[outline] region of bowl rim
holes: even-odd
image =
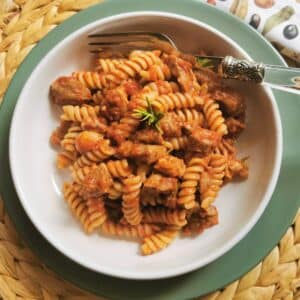
[[[15,133],[17,129],[17,117],[22,106],[22,101],[17,102],[12,118],[9,135],[9,158],[10,168],[14,185],[23,208],[31,221],[41,234],[57,249],[66,256],[77,263],[94,271],[104,274],[120,278],[140,280],[160,279],[173,277],[187,273],[202,267],[208,264],[222,256],[242,240],[258,221],[268,204],[275,189],[280,171],[283,150],[282,127],[279,111],[274,95],[269,87],[262,86],[268,96],[268,100],[271,105],[276,133],[275,137],[276,143],[273,168],[273,172],[264,195],[256,211],[250,218],[250,219],[231,240],[210,255],[204,260],[196,261],[180,267],[176,267],[169,271],[153,271],[151,275],[128,271],[105,267],[97,268],[81,259],[81,257],[75,254],[69,249],[64,247],[63,243],[59,243],[51,239],[46,230],[40,225],[41,221],[35,218],[31,212],[27,200],[28,196],[25,195],[21,187],[21,180],[18,175],[17,167],[13,158],[14,154],[14,142],[17,137]],[[176,19],[191,23],[206,30],[219,37],[241,53],[247,59],[251,59],[247,52],[228,36],[211,26],[194,18],[181,15],[175,13],[156,11],[153,10],[149,11],[137,11],[115,14],[90,23],[74,31],[63,40],[57,43],[38,63],[31,74],[33,74],[46,57],[59,46],[85,31],[94,30],[101,25],[123,19],[144,16],[148,17],[155,16],[159,16]],[[21,99],[28,83],[29,77],[23,87],[18,98]]]

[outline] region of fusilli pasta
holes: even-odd
[[[105,234],[118,236],[122,237],[139,239],[144,238],[148,236],[150,236],[159,230],[159,227],[151,224],[140,224],[135,226],[127,225],[116,224],[116,223],[110,221],[106,221],[101,228],[101,232],[105,233]]]
[[[152,104],[154,108],[158,110],[158,111],[165,112],[177,109],[192,108],[196,106],[202,106],[203,104],[203,99],[201,96],[188,94],[189,93],[171,93],[173,94],[162,95],[158,96],[153,102]]]
[[[143,243],[141,247],[142,253],[145,255],[149,255],[159,251],[167,247],[175,238],[178,233],[178,228],[169,228],[171,229],[166,229],[154,234],[147,237],[143,240]]]
[[[185,225],[187,223],[186,218],[186,211],[184,210],[173,210],[160,207],[156,207],[158,208],[149,208],[144,210],[143,213],[143,222],[148,223],[158,223],[172,225],[176,225],[181,227]]]
[[[97,231],[122,238],[140,240],[142,254],[147,255],[155,253],[168,246],[181,231],[184,235],[199,234],[210,227],[218,224],[218,209],[212,205],[222,186],[235,177],[248,178],[248,158],[238,159],[235,141],[245,126],[245,104],[241,95],[216,81],[217,76],[211,76],[191,59],[178,53],[163,53],[157,50],[149,51],[136,50],[127,55],[99,57],[94,62],[95,68],[84,71],[75,71],[69,76],[61,76],[51,84],[50,94],[54,104],[61,107],[60,125],[52,133],[50,140],[52,146],[60,149],[56,164],[59,169],[69,167],[73,181],[64,184],[63,192],[64,198],[70,209],[82,225],[86,233]]]
[[[228,133],[224,118],[223,118],[221,110],[219,108],[219,104],[212,99],[208,98],[204,100],[203,110],[206,118],[210,129],[215,131],[222,135],[226,135]]]
[[[142,218],[142,215],[140,207],[140,194],[142,183],[142,179],[138,176],[131,176],[123,180],[123,196],[122,207],[125,219],[127,220],[129,224],[133,225],[137,225],[141,222]]]
[[[186,209],[190,209],[194,207],[195,206],[196,192],[198,183],[200,179],[200,175],[204,170],[206,166],[206,162],[204,159],[198,158],[192,158],[187,167],[180,188],[178,195],[178,201],[177,199],[178,204],[186,208]]]

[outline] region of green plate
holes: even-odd
[[[254,228],[237,246],[217,260],[203,268],[188,274],[174,278],[154,281],[138,281],[117,279],[93,272],[80,266],[67,258],[50,245],[39,233],[29,220],[22,207],[15,191],[10,172],[8,156],[8,140],[11,117],[20,92],[28,77],[44,55],[60,41],[77,29],[100,18],[125,12],[145,10],[151,10],[171,12],[188,16],[206,23],[216,28],[229,36],[247,51],[255,60],[273,64],[283,64],[283,61],[271,45],[262,38],[259,34],[237,19],[205,4],[191,0],[152,0],[147,2],[138,0],[111,0],[81,12],[65,22],[47,35],[32,51],[18,70],[10,85],[0,110],[0,159],[1,163],[0,174],[0,189],[8,212],[21,236],[33,250],[47,265],[66,279],[87,290],[112,299],[141,299],[145,300],[166,299],[187,299],[202,295],[222,287],[238,278],[259,262],[277,243],[291,222],[300,203],[300,189],[298,176],[300,172],[300,140],[298,136],[299,130],[300,100],[298,96],[276,92],[275,96],[278,102],[283,124],[284,151],[281,173],[275,192],[264,214]]]

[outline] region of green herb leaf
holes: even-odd
[[[209,68],[213,68],[213,64],[211,60],[207,58],[205,58],[197,57],[197,63],[200,67]]]
[[[144,108],[140,109],[136,109],[133,111],[133,115],[136,117],[140,118],[142,122],[144,122],[150,127],[152,127],[161,132],[161,130],[159,126],[159,121],[163,116],[164,115],[162,112],[156,111],[153,108],[151,102],[147,96],[146,100],[147,104],[147,108],[145,110]]]

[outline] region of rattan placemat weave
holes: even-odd
[[[0,0],[0,102],[11,79],[20,63],[38,41],[57,25],[80,10],[102,1],[98,0]],[[44,299],[87,300],[100,299],[65,282],[43,265],[30,249],[26,248],[15,231],[14,227],[5,211],[2,200],[0,198],[0,295],[4,300],[25,299]],[[300,210],[293,223],[277,246],[273,249],[269,255],[247,274],[224,289],[201,299],[208,300],[285,300],[300,299]]]

